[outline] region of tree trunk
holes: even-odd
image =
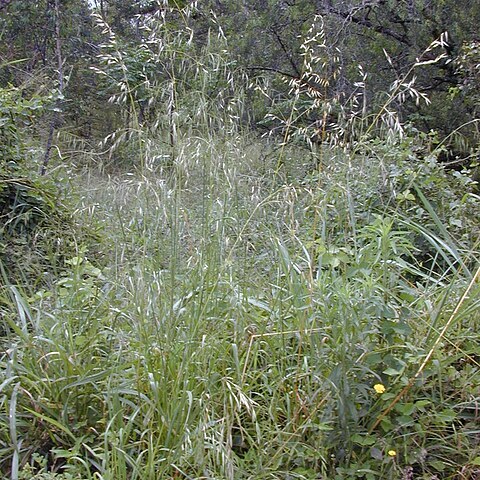
[[[63,61],[61,48],[60,29],[60,11],[59,0],[55,0],[54,6],[55,10],[54,14],[55,20],[55,30],[56,52],[58,68],[58,84],[59,96],[61,99],[64,89],[64,82]],[[53,138],[55,131],[59,124],[60,116],[58,111],[61,104],[61,100],[57,99],[56,106],[50,126],[49,135],[47,141],[45,155],[40,172],[41,176],[45,175],[50,159],[51,150],[53,142]]]

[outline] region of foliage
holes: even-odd
[[[28,155],[32,153],[28,148],[25,141],[26,137],[24,131],[30,129],[34,121],[38,114],[51,99],[39,96],[34,96],[30,99],[23,98],[21,89],[12,87],[0,89],[0,127],[1,143],[2,167],[13,171],[18,170],[21,165],[26,165]]]
[[[172,2],[100,2],[96,21],[104,37],[94,68],[101,98],[109,97],[117,117],[104,127],[112,130],[107,142],[111,159],[98,150],[86,153],[58,140],[59,158],[66,164],[46,178],[37,177],[40,137],[31,118],[48,106],[48,99],[4,87],[0,114],[5,162],[0,183],[2,231],[5,254],[0,265],[0,470],[5,478],[124,480],[169,478],[240,479],[473,479],[479,475],[478,411],[480,298],[479,294],[478,191],[468,172],[445,171],[438,159],[449,139],[402,122],[404,99],[427,100],[412,78],[416,69],[435,65],[435,50],[447,48],[443,35],[395,81],[388,93],[368,86],[368,75],[363,71],[349,101],[342,89],[342,56],[332,59],[328,38],[332,29],[318,18],[312,26],[312,2],[284,2],[278,19],[296,18],[304,36],[295,40],[302,57],[298,74],[289,77],[285,90],[266,76],[247,75],[231,52],[229,35],[215,16],[204,17],[198,5]],[[281,140],[260,138],[244,126],[261,113],[248,110],[260,104],[260,94],[268,99],[271,125],[282,132]],[[273,11],[280,2],[244,2],[246,12]],[[83,155],[95,158],[97,169],[83,161],[81,170],[70,163]],[[120,162],[109,176],[102,170],[117,155]],[[248,19],[258,32],[266,18]],[[92,243],[91,226],[102,226]]]
[[[406,172],[418,139],[390,150],[381,143],[364,147],[372,154],[355,165],[340,149],[333,164],[323,157],[322,174],[302,183],[283,183],[280,171],[274,187],[257,173],[264,166],[260,146],[247,150],[241,139],[211,139],[207,143],[200,139],[183,144],[186,177],[184,186],[171,186],[157,177],[91,178],[79,211],[87,225],[96,214],[105,220],[109,259],[101,271],[90,262],[88,251],[80,249],[65,262],[66,271],[48,288],[27,299],[11,285],[4,286],[6,342],[13,345],[4,356],[3,416],[12,411],[15,424],[2,423],[3,471],[10,471],[15,454],[38,474],[85,478],[154,478],[181,475],[193,478],[244,478],[273,475],[279,478],[402,478],[409,470],[418,476],[451,478],[476,469],[475,414],[477,363],[478,284],[473,281],[476,251],[467,235],[458,244],[458,226],[443,223],[443,213],[431,204],[437,194],[456,195],[444,191],[451,180],[432,164],[430,173],[417,164],[417,176]],[[429,265],[419,257],[419,238],[432,242]],[[372,175],[372,168],[387,175],[383,203],[378,203],[379,175]],[[48,460],[42,468],[30,456],[34,450]],[[271,157],[268,177],[275,171],[276,159]],[[405,163],[394,169],[402,148]],[[470,283],[468,296],[458,300]],[[462,220],[475,213],[467,209]],[[463,449],[451,447],[459,441]]]
[[[48,271],[55,271],[61,263],[61,256],[70,249],[76,235],[72,214],[65,205],[66,181],[63,187],[52,178],[43,178],[38,176],[40,148],[31,138],[35,124],[44,112],[54,107],[57,96],[55,92],[45,96],[35,95],[30,98],[25,98],[21,89],[12,87],[0,90],[0,147],[2,158],[0,166],[0,259],[4,268],[13,279],[37,278]],[[89,234],[79,236],[86,240]]]

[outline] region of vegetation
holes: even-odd
[[[0,472],[11,480],[276,479],[428,479],[475,480],[480,474],[479,400],[480,206],[476,173],[478,154],[478,43],[474,36],[479,8],[467,1],[464,10],[447,0],[434,7],[416,0],[399,9],[390,1],[374,3],[281,1],[207,2],[98,0],[94,2],[0,0],[1,36],[8,40],[0,47]]]

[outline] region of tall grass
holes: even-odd
[[[480,455],[478,440],[478,250],[466,211],[463,226],[451,225],[435,204],[431,175],[450,188],[457,181],[417,158],[418,167],[407,158],[415,151],[401,139],[388,145],[389,157],[380,146],[366,142],[353,152],[330,145],[308,157],[295,146],[284,145],[281,150],[236,128],[222,133],[210,128],[209,112],[199,107],[205,122],[176,132],[174,153],[160,142],[173,164],[150,169],[148,150],[139,150],[139,165],[110,176],[90,169],[76,179],[81,196],[74,212],[78,221],[103,227],[96,251],[74,244],[64,269],[51,286],[32,295],[12,283],[5,271],[0,292],[2,338],[0,398],[0,468],[7,479],[28,479],[301,479],[476,478]],[[447,197],[473,209],[469,196],[457,195],[452,188]]]
[[[462,469],[473,469],[476,456],[474,414],[477,368],[474,323],[478,321],[478,285],[472,281],[476,261],[443,232],[381,214],[365,216],[364,206],[344,174],[350,163],[341,164],[341,155],[314,185],[284,184],[275,188],[255,170],[265,168],[261,145],[245,146],[245,138],[211,139],[191,141],[181,149],[198,172],[189,176],[187,186],[172,185],[158,177],[131,175],[108,177],[92,175],[83,185],[84,195],[76,213],[88,224],[98,218],[105,223],[101,270],[93,265],[87,250],[73,251],[66,271],[53,288],[27,300],[13,284],[3,288],[5,350],[2,361],[5,378],[2,387],[4,473],[12,478],[47,475],[62,478],[310,478],[317,474],[329,478],[401,478],[408,466],[424,472],[444,471],[452,479]],[[431,274],[416,260],[413,242],[419,233],[434,239],[435,251],[449,262],[431,266]],[[318,217],[314,246],[311,242],[313,215]],[[46,458],[45,467],[35,464],[34,452]],[[387,391],[380,396],[372,387],[382,383]],[[469,281],[468,294],[458,302]],[[462,448],[452,449],[453,438]]]

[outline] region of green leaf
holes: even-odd
[[[401,335],[409,335],[412,333],[412,329],[405,323],[403,322],[399,322],[397,323],[393,323],[392,328],[392,330]]]
[[[444,471],[445,467],[445,464],[441,461],[436,460],[431,462],[430,461],[430,465],[436,470],[441,472]]]
[[[373,437],[369,436],[363,436],[359,434],[354,434],[351,439],[355,443],[359,445],[366,446],[370,446],[375,444],[377,440]]]
[[[404,404],[398,404],[395,406],[395,410],[404,415],[410,415],[414,412],[416,408],[414,404],[412,403],[408,403]]]
[[[382,372],[386,375],[392,376],[396,376],[400,375],[403,371],[403,367],[401,370],[398,370],[390,367],[385,370]]]
[[[26,407],[24,407],[24,409],[36,417],[47,423],[54,426],[66,434],[74,440],[76,440],[76,438],[72,432],[64,425],[63,425],[56,420],[52,418],[35,411]]]
[[[398,417],[397,416],[397,421],[400,425],[404,426],[408,425],[413,424],[414,420],[411,416],[407,415],[402,415]]]
[[[430,405],[432,403],[428,400],[420,400],[416,402],[415,401],[415,406],[420,410],[424,411],[426,406]]]
[[[450,409],[446,409],[436,415],[436,419],[440,420],[441,422],[450,423],[456,419],[457,415],[457,414],[454,410]]]

